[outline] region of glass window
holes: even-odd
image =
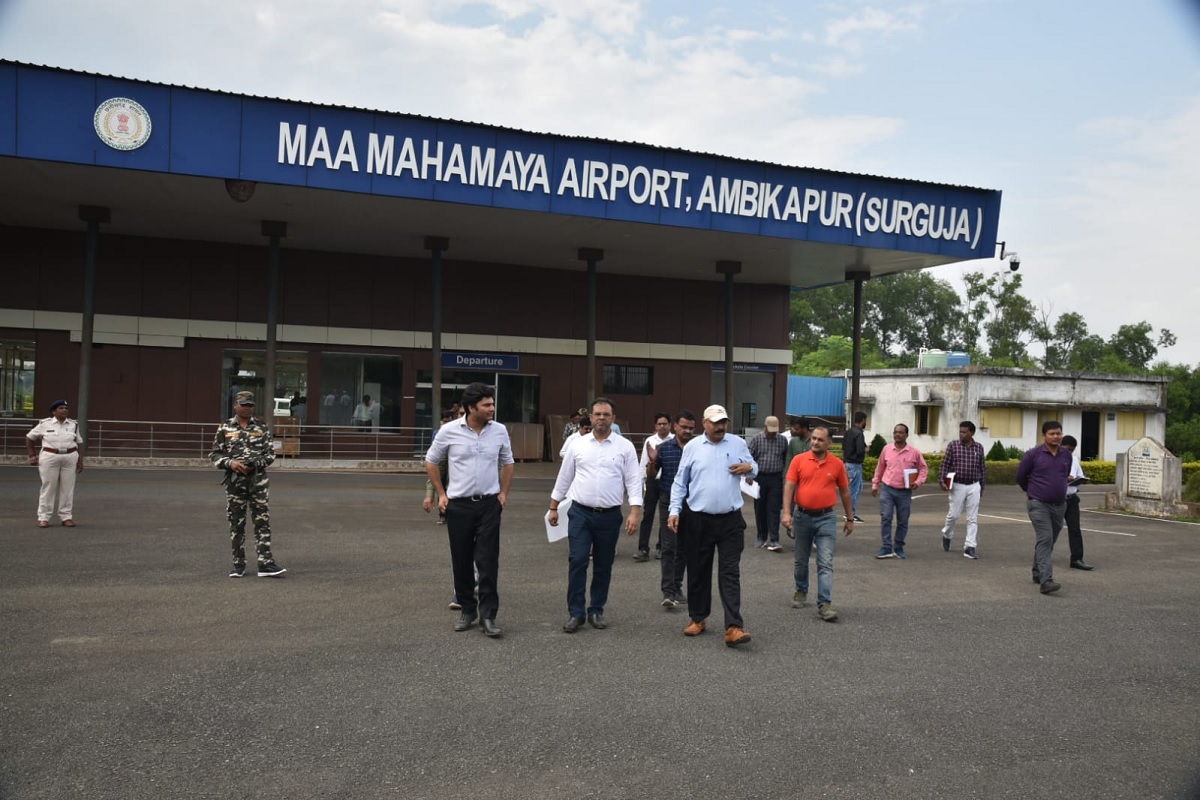
[[[1117,439],[1126,440],[1136,440],[1145,436],[1145,412],[1118,412],[1117,417]]]
[[[321,357],[320,425],[351,426],[354,412],[365,396],[370,395],[373,404],[378,404],[380,410],[371,416],[371,426],[377,428],[395,428],[401,426],[402,379],[403,360],[399,357],[353,354],[323,353]],[[318,403],[314,400],[308,403],[308,419],[312,420]]]
[[[609,364],[603,366],[603,394],[608,395],[624,394],[643,395],[653,395],[653,368],[648,366],[614,365]]]
[[[981,410],[979,427],[987,430],[991,439],[1021,439],[1023,435],[1023,410],[1016,408],[987,408]]]
[[[6,342],[0,341],[0,415],[26,417],[33,415],[33,400],[35,365],[35,342]]]
[[[938,425],[940,413],[940,408],[936,406],[916,406],[916,413],[915,428],[914,432],[918,435],[938,436]]]
[[[238,391],[252,391],[256,397],[256,413],[264,419],[274,411],[277,415],[289,416],[292,397],[306,397],[308,392],[307,379],[307,353],[300,351],[276,351],[275,378],[276,386],[273,392],[267,392],[265,387],[266,373],[265,350],[225,350],[223,356],[223,390],[222,415],[226,418],[233,416],[233,399]]]

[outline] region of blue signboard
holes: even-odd
[[[462,370],[493,371],[515,372],[520,370],[520,356],[513,354],[500,354],[457,352],[443,352],[441,358],[441,366],[444,368]]]
[[[965,259],[993,256],[1001,192],[782,166],[653,147],[540,134],[405,115],[239,96],[44,68],[0,61],[0,100],[16,97],[16,102],[0,102],[0,155],[289,185],[766,236],[852,246],[909,251]],[[145,112],[149,139],[135,149],[117,149],[126,133],[118,116],[110,120],[107,140],[92,123],[99,107],[116,99]]]

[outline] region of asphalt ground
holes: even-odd
[[[567,543],[547,543],[542,520],[554,474],[549,465],[519,466],[502,528],[500,639],[453,631],[446,531],[420,510],[424,479],[415,475],[274,473],[271,500],[275,552],[287,578],[230,580],[222,488],[214,471],[87,470],[77,486],[75,529],[34,527],[38,477],[34,468],[0,467],[0,798],[385,797],[418,798],[1196,798],[1199,733],[1200,526],[1084,511],[1087,573],[1067,569],[1065,533],[1054,556],[1061,593],[1043,597],[1030,579],[1033,534],[1016,487],[994,487],[984,494],[978,562],[961,557],[963,521],[950,554],[939,543],[946,496],[936,489],[917,492],[906,560],[878,560],[877,502],[865,492],[859,513],[869,521],[837,546],[833,600],[841,621],[823,623],[812,606],[792,610],[792,554],[754,549],[752,509],[742,564],[743,611],[753,642],[735,650],[722,645],[719,605],[713,629],[694,639],[681,636],[687,613],[659,607],[659,562],[634,563],[635,539],[621,538],[605,630],[564,634]],[[1083,505],[1098,508],[1105,487],[1093,487]]]

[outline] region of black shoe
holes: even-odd
[[[1040,590],[1042,594],[1050,594],[1058,591],[1062,586],[1052,580],[1047,580],[1041,584]]]
[[[467,631],[473,627],[477,621],[477,615],[472,612],[463,612],[454,625],[454,630],[457,632]]]
[[[662,555],[661,552],[661,548],[656,547],[654,553],[654,558],[657,560],[661,560]]]
[[[952,537],[948,537],[943,535],[942,540],[942,544],[944,552],[949,552],[951,548]]]
[[[857,523],[865,522],[864,521],[864,520],[856,514],[854,514],[853,517],[853,521]]]
[[[235,563],[232,567],[228,577],[235,578],[240,578],[244,576],[245,572],[245,565]]]
[[[1037,573],[1033,573],[1032,576],[1032,582],[1036,584],[1040,584],[1042,582],[1039,575]]]
[[[633,557],[634,562],[647,562],[649,559],[649,552],[645,550],[639,550]]]
[[[1079,570],[1090,571],[1094,569],[1094,566],[1088,564],[1081,560],[1078,560],[1070,562],[1070,568]]]
[[[487,618],[483,618],[480,622],[482,628],[485,634],[490,637],[500,637],[502,634],[502,630],[496,623],[494,619]]]
[[[567,633],[574,633],[580,629],[585,623],[585,619],[582,617],[570,617],[567,622],[563,626],[563,631]]]
[[[281,577],[286,573],[286,569],[282,567],[272,560],[263,564],[259,564],[257,568],[257,577]]]
[[[607,628],[607,624],[602,613],[588,614],[588,621],[592,627],[602,630]]]

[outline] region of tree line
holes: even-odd
[[[925,272],[906,272],[865,281],[863,295],[862,369],[916,367],[920,347],[970,353],[972,364],[1115,374],[1169,374],[1166,447],[1188,462],[1200,455],[1200,368],[1158,360],[1159,352],[1177,343],[1174,333],[1143,321],[1122,325],[1107,339],[1090,331],[1084,316],[1071,310],[1054,316],[1052,308],[1037,306],[1022,293],[1022,278],[1018,272],[971,272],[964,275],[965,297],[948,282]],[[792,374],[822,376],[852,367],[853,283],[792,293],[790,315]],[[1034,344],[1040,345],[1041,357],[1030,352]]]

